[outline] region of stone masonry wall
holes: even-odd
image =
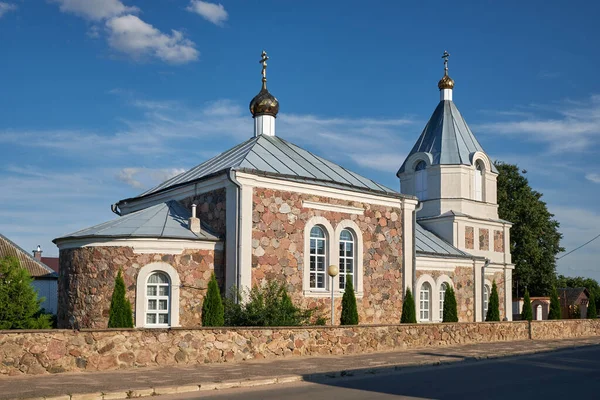
[[[490,250],[489,249],[489,229],[479,228],[479,250],[486,251]]]
[[[328,220],[334,228],[343,220],[353,220],[362,232],[363,242],[363,277],[364,297],[357,299],[360,323],[380,323],[400,320],[402,305],[402,286],[401,279],[402,257],[402,210],[398,208],[381,206],[291,192],[259,188],[255,188],[253,195],[253,232],[252,285],[260,285],[268,279],[284,279],[287,283],[290,294],[295,303],[304,307],[319,307],[325,310],[330,309],[329,295],[324,298],[308,297],[303,296],[304,231],[307,221],[314,216],[321,216]],[[302,207],[303,200],[361,208],[365,210],[363,215],[312,209]],[[338,317],[341,304],[341,296],[335,299]],[[337,260],[330,260],[330,264],[337,263]]]
[[[466,226],[465,229],[465,248],[468,249],[474,249],[474,228],[471,226]]]
[[[504,251],[504,232],[500,230],[494,230],[494,251],[503,253]]]
[[[72,315],[75,320],[75,327],[100,329],[107,327],[110,304],[115,278],[119,270],[122,269],[128,297],[135,311],[136,280],[139,270],[146,265],[153,262],[166,262],[178,271],[182,286],[180,290],[180,325],[186,327],[200,326],[202,303],[211,274],[214,270],[217,278],[222,280],[224,275],[223,255],[222,251],[202,250],[186,250],[180,255],[158,254],[136,254],[131,247],[86,247],[74,249],[60,250],[60,265],[58,285],[58,327],[70,328],[69,320]]]
[[[210,227],[213,232],[218,235],[224,235],[226,231],[226,189],[222,188],[204,193],[199,195],[186,198],[180,201],[183,206],[190,210],[192,204],[197,204],[197,215],[201,222]]]
[[[423,275],[429,275],[436,281],[440,275],[447,275],[452,281],[454,285],[459,322],[472,322],[475,320],[474,307],[474,277],[472,268],[464,267],[456,267],[454,271],[416,270],[416,279]],[[418,313],[418,296],[417,292],[420,288],[416,288],[415,291],[417,311]],[[432,290],[437,290],[440,288],[432,288]]]

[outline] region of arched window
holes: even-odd
[[[490,289],[488,285],[484,285],[483,296],[483,320],[485,321],[487,314],[489,302],[489,299]]]
[[[159,272],[155,272],[148,277],[146,288],[146,325],[152,327],[161,326],[168,327],[170,320],[169,316],[170,304],[170,289],[171,285],[168,277],[165,273]]]
[[[481,162],[479,161],[475,163],[474,187],[474,200],[479,201],[483,201],[483,172],[484,168]]]
[[[448,283],[444,282],[440,285],[439,296],[439,315],[440,321],[443,321],[443,311],[444,307],[445,293],[448,288]]]
[[[428,282],[424,282],[421,286],[420,291],[420,298],[419,296],[420,304],[419,309],[420,313],[419,318],[420,321],[430,321],[431,317],[431,286]]]
[[[310,232],[310,275],[309,280],[310,284],[310,288],[319,289],[326,289],[326,276],[327,254],[327,237],[322,227],[318,226],[314,226]]]
[[[355,251],[355,238],[353,232],[348,229],[341,230],[339,241],[339,289],[341,290],[345,289],[346,283],[346,278],[351,279],[356,291],[355,274],[355,262],[356,256]]]
[[[427,196],[427,177],[426,164],[424,161],[420,161],[415,167],[415,193],[416,197],[420,200],[426,200]]]

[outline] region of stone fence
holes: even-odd
[[[590,320],[540,321],[432,324],[374,325],[323,327],[240,328],[217,329],[203,328],[82,330],[0,331],[0,377],[27,374],[40,374],[85,371],[99,371],[139,367],[231,362],[253,359],[270,359],[283,357],[351,354],[398,350],[410,348],[447,346],[467,343],[566,338],[600,335],[600,321]]]

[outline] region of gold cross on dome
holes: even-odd
[[[444,66],[445,72],[447,75],[448,67],[448,59],[450,55],[447,51],[444,51],[442,58],[444,59]]]
[[[261,60],[258,62],[262,64],[262,78],[263,82],[266,82],[266,75],[267,61],[269,58],[265,50],[263,50],[261,56]]]

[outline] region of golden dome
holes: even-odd
[[[261,90],[251,101],[249,105],[250,112],[252,113],[253,117],[260,115],[270,115],[276,117],[279,110],[279,103],[277,99],[267,90],[265,82]]]
[[[450,78],[446,73],[438,83],[438,87],[440,90],[447,89],[453,89],[454,85],[454,80],[451,78]]]

